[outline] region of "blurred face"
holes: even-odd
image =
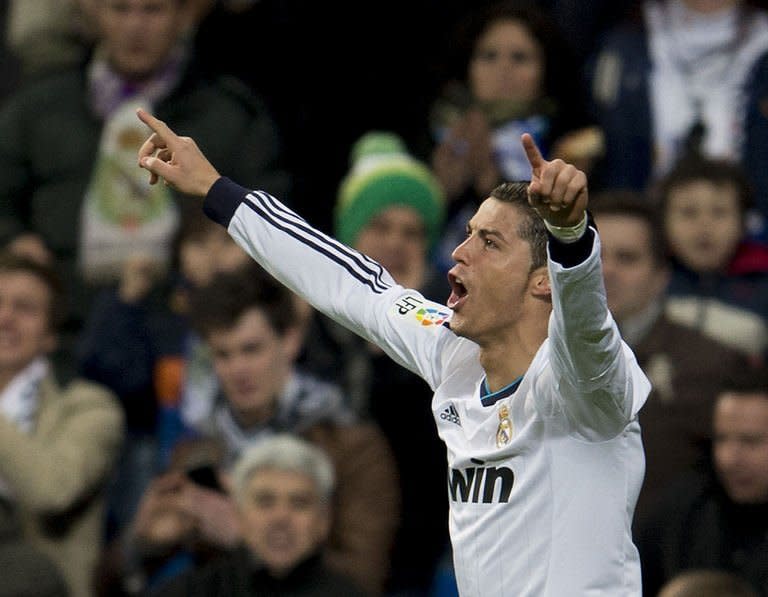
[[[247,426],[263,423],[271,417],[278,397],[288,379],[298,348],[297,333],[292,329],[282,336],[276,332],[260,309],[254,308],[245,312],[232,329],[211,331],[207,338],[212,354],[215,371],[229,403],[241,423]]]
[[[538,98],[542,93],[544,66],[542,51],[537,41],[522,24],[514,20],[503,20],[493,24],[478,39],[469,67],[469,80],[471,91],[474,97],[481,101],[491,101],[508,100],[519,102],[530,102]]]
[[[746,504],[763,503],[768,501],[768,394],[724,394],[718,401],[715,408],[713,420],[714,430],[714,460],[717,473],[727,493],[734,502]]]
[[[737,191],[733,185],[716,185],[707,181],[695,181],[673,188],[669,193],[665,217],[666,234],[673,254],[688,267],[699,272],[709,272],[723,269],[729,262],[742,236],[742,224]]]
[[[545,267],[531,272],[532,258],[530,244],[519,237],[517,230],[524,215],[513,205],[492,198],[485,200],[468,224],[468,235],[465,241],[454,250],[453,257],[457,262],[448,275],[452,290],[447,304],[454,312],[451,322],[451,329],[459,335],[470,338],[482,346],[498,341],[504,341],[509,330],[521,317],[523,304],[532,280],[537,274],[546,276]]]
[[[195,287],[201,287],[207,284],[216,273],[233,271],[248,262],[249,258],[246,252],[238,246],[223,227],[215,226],[209,233],[202,238],[183,242],[180,247],[180,264],[182,273]]]
[[[243,537],[250,550],[263,561],[274,576],[285,576],[299,563],[313,553],[326,538],[329,527],[329,512],[310,477],[302,473],[272,469],[261,469],[254,473],[247,485],[244,497],[240,505]]]
[[[182,30],[183,16],[180,0],[102,0],[95,8],[102,40],[110,62],[114,69],[129,79],[141,80],[150,75],[165,62],[176,43]]]
[[[641,312],[653,302],[664,290],[668,277],[667,270],[655,262],[651,246],[651,236],[647,225],[641,218],[616,214],[604,214],[598,216],[597,221],[600,233],[604,279],[609,307],[615,319],[620,322],[625,319]]]
[[[0,379],[4,384],[38,357],[47,354],[55,348],[55,336],[50,327],[50,306],[51,296],[47,285],[34,275],[26,272],[0,272]]]
[[[397,282],[408,288],[419,288],[423,285],[427,248],[426,231],[421,217],[415,209],[403,206],[395,206],[384,210],[371,219],[360,232],[355,243],[355,248],[374,259],[390,272]]]

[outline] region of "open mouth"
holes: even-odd
[[[468,292],[461,278],[450,272],[448,274],[448,280],[451,288],[451,292],[447,302],[448,307],[455,310],[460,307],[466,298]]]

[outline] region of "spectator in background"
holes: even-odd
[[[768,87],[768,15],[745,0],[645,0],[636,19],[627,21],[609,32],[587,69],[594,117],[605,134],[605,160],[595,171],[595,183],[605,188],[630,188],[643,191],[653,181],[666,174],[685,153],[697,152],[711,158],[726,159],[742,163],[758,189],[758,207],[763,214],[768,214],[768,174],[764,167],[768,154],[768,118],[762,108]]]
[[[768,372],[764,369],[749,370],[742,378],[734,378],[717,397],[713,413],[713,467],[710,473],[684,477],[670,487],[665,500],[660,503],[654,515],[639,531],[637,540],[642,562],[644,596],[655,596],[662,585],[681,571],[692,569],[730,570],[748,580],[761,595],[768,595],[768,569],[765,564],[768,553]]]
[[[284,434],[269,438],[249,448],[237,460],[232,477],[232,491],[242,529],[242,544],[237,550],[204,568],[184,575],[158,591],[156,596],[244,597],[268,594],[296,597],[314,597],[363,596],[363,592],[350,581],[327,567],[322,558],[322,546],[327,541],[332,523],[332,504],[335,478],[333,464],[323,450],[292,435]]]
[[[447,515],[448,507],[445,478],[446,452],[437,435],[430,405],[432,391],[423,380],[394,361],[379,348],[323,315],[315,313],[307,333],[302,366],[317,372],[334,372],[335,381],[345,388],[356,410],[380,427],[392,448],[399,473],[402,513],[393,551],[391,573],[386,584],[389,594],[426,595],[440,557],[448,545]],[[378,262],[403,286],[420,289],[424,296],[440,301],[449,295],[449,285],[430,263],[429,252],[438,237],[444,214],[443,192],[427,166],[410,155],[401,138],[391,132],[371,131],[362,136],[351,149],[351,169],[340,184],[334,214],[336,235],[345,243]]]
[[[657,192],[662,214],[666,245],[673,265],[668,292],[667,312],[672,320],[697,329],[742,352],[758,362],[764,361],[768,347],[768,247],[761,243],[749,240],[745,231],[746,213],[752,202],[752,192],[742,169],[732,162],[694,158],[681,161],[659,184]]]
[[[117,532],[133,517],[136,506],[149,481],[161,467],[167,466],[172,443],[176,441],[182,424],[192,428],[212,411],[217,389],[212,365],[204,344],[190,328],[187,319],[190,294],[210,281],[217,272],[233,270],[249,261],[247,256],[220,226],[215,225],[198,210],[182,209],[182,216],[174,250],[175,266],[169,280],[164,280],[152,259],[139,252],[125,262],[118,288],[105,290],[97,298],[78,343],[78,367],[82,375],[112,389],[121,401],[126,415],[127,438],[110,497],[110,533]],[[190,412],[187,416],[178,410],[185,389],[192,395],[184,403]]]
[[[442,228],[445,206],[441,187],[427,166],[412,156],[399,136],[387,131],[369,131],[358,139],[349,152],[350,168],[338,186],[336,204],[334,208],[334,223],[336,234],[350,245],[372,252],[367,254],[386,268],[390,268],[396,278],[419,289],[430,299],[443,299],[450,290],[447,281],[430,263],[429,256]],[[317,314],[312,318],[301,361],[302,366],[341,385],[349,396],[354,407],[362,413],[368,413],[374,376],[369,372],[371,351],[358,337],[322,315]],[[383,354],[376,348],[374,354]]]
[[[56,277],[51,269],[15,255],[4,253],[0,257],[0,389],[0,502],[10,505],[18,514],[24,540],[54,561],[65,579],[72,597],[90,597],[92,573],[102,544],[105,488],[112,467],[118,455],[122,438],[122,418],[119,406],[106,389],[78,380],[64,387],[59,386],[51,369],[48,356],[56,344],[56,326],[61,317],[62,297]],[[2,578],[14,573],[4,568]]]
[[[529,1],[506,1],[492,4],[468,17],[461,23],[454,49],[457,55],[456,71],[433,106],[430,117],[434,148],[431,159],[432,168],[446,193],[449,217],[437,256],[441,269],[447,271],[452,265],[451,252],[464,236],[465,225],[479,203],[502,181],[527,180],[531,177],[530,167],[519,142],[522,133],[530,133],[547,158],[560,157],[586,169],[599,149],[600,141],[592,129],[586,128],[587,120],[582,109],[578,66],[569,61],[571,56],[555,25],[546,14]]]
[[[154,572],[150,581],[175,573],[182,556],[191,555],[191,563],[199,564],[211,553],[235,546],[242,536],[232,500],[222,492],[219,472],[228,470],[244,450],[280,432],[296,433],[327,451],[335,466],[338,480],[333,505],[333,523],[324,554],[330,567],[353,578],[362,588],[379,593],[389,569],[389,555],[400,510],[396,471],[387,442],[375,426],[356,422],[353,413],[345,406],[339,389],[295,370],[294,363],[302,338],[291,293],[256,265],[216,276],[209,285],[195,294],[192,303],[192,322],[210,348],[223,399],[218,402],[198,440],[178,443],[168,472],[149,488],[127,537],[117,544],[124,553],[112,555],[112,572],[134,577],[135,567]],[[188,555],[184,549],[193,538],[194,550]]]
[[[644,196],[634,191],[604,191],[591,199],[591,209],[600,230],[603,268],[608,304],[625,340],[633,350],[641,367],[650,380],[653,389],[640,414],[646,458],[645,478],[635,511],[635,524],[646,516],[661,492],[680,474],[705,462],[711,436],[711,412],[715,397],[727,379],[746,365],[741,354],[696,330],[671,321],[664,312],[670,269],[665,256],[662,230],[658,213]]]
[[[94,288],[115,285],[124,262],[139,249],[152,257],[160,271],[168,266],[172,239],[179,219],[174,194],[168,189],[153,191],[135,172],[135,152],[147,129],[135,125],[134,106],[151,104],[167,120],[193,132],[226,168],[255,184],[271,184],[285,190],[288,179],[278,166],[278,138],[273,122],[258,98],[234,78],[203,78],[185,41],[186,22],[185,0],[105,0],[92,5],[98,35],[95,49],[84,64],[31,81],[8,99],[0,113],[0,243],[20,244],[54,254],[72,297],[72,309],[62,337],[62,349],[58,354],[61,373],[71,374],[70,348],[91,306]]]

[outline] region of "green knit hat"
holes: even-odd
[[[348,245],[353,245],[360,231],[369,221],[386,208],[397,205],[411,207],[421,215],[425,225],[429,248],[433,246],[441,230],[444,216],[444,195],[441,187],[427,166],[409,155],[402,139],[393,133],[376,131],[367,133],[354,144],[350,158],[352,165],[351,170],[341,182],[335,212],[335,226],[337,239]]]

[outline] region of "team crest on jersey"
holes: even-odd
[[[502,405],[498,411],[499,423],[496,435],[496,445],[500,448],[511,441],[513,433],[513,428],[511,420],[509,416],[509,411],[507,405]]]
[[[428,301],[416,295],[408,295],[401,298],[393,305],[393,313],[400,317],[405,317],[421,327],[430,327],[441,326],[449,320],[451,314],[449,310],[441,305]]]

